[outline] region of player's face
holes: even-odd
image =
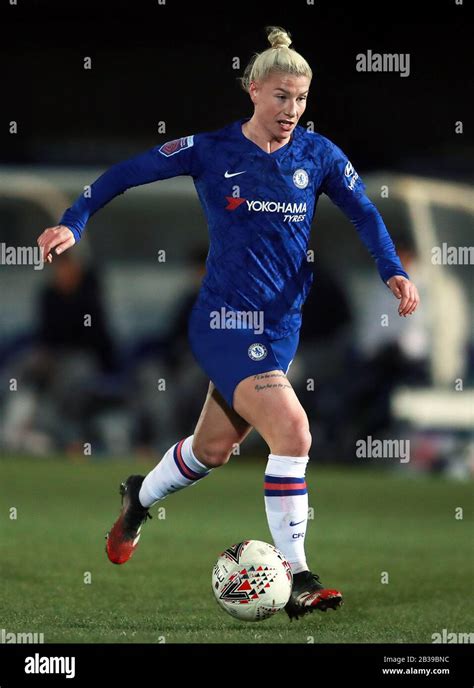
[[[275,138],[279,140],[289,139],[298,121],[305,110],[310,81],[309,77],[288,75],[280,73],[274,73],[261,83],[252,82],[250,86],[250,95],[255,107],[254,115],[260,125],[264,128]]]

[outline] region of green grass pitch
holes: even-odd
[[[306,546],[309,564],[326,585],[343,590],[346,604],[337,611],[317,612],[290,623],[284,611],[260,623],[239,622],[217,607],[210,585],[212,567],[222,549],[245,538],[271,541],[264,510],[263,489],[264,459],[260,463],[238,456],[195,486],[172,495],[152,508],[153,519],[143,526],[141,542],[131,561],[119,567],[107,562],[104,536],[119,513],[118,484],[131,473],[147,473],[152,465],[121,460],[78,463],[57,459],[4,458],[0,462],[1,481],[0,502],[2,541],[2,626],[6,632],[43,632],[45,643],[61,642],[92,643],[310,643],[429,643],[436,632],[470,632],[474,609],[471,587],[473,574],[472,525],[473,485],[437,477],[412,477],[380,471],[312,467],[307,473],[310,506],[316,511],[307,531]],[[454,517],[459,506],[463,508],[463,519]],[[388,584],[381,583],[383,572],[388,572]]]

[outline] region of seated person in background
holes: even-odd
[[[82,264],[75,254],[61,254],[51,266],[53,272],[51,282],[44,287],[39,296],[39,313],[38,342],[43,348],[51,353],[78,351],[87,352],[94,356],[103,372],[114,372],[117,368],[117,355],[112,337],[109,332],[105,316],[101,291],[95,270]]]
[[[118,371],[118,359],[113,339],[109,331],[102,302],[101,290],[95,271],[83,264],[77,254],[70,253],[58,256],[51,267],[48,281],[40,290],[37,309],[38,319],[33,348],[16,360],[11,371],[18,380],[18,393],[6,398],[3,433],[6,446],[14,450],[24,450],[39,454],[58,449],[83,452],[83,442],[93,442],[94,435],[90,424],[96,411],[109,402],[106,382],[107,374]]]

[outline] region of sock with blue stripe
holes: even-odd
[[[308,569],[304,546],[307,525],[308,505],[308,496],[305,478],[306,467],[309,457],[299,457],[281,456],[270,454],[265,472],[265,507],[269,526],[273,539],[275,547],[281,551],[291,566],[293,575]]]
[[[157,465],[144,479],[139,494],[139,500],[142,505],[147,508],[174,492],[195,484],[213,470],[202,464],[194,455],[192,448],[193,436],[190,436],[171,446]]]

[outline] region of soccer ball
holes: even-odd
[[[228,548],[219,556],[212,573],[212,588],[217,601],[224,610],[237,619],[247,621],[259,621],[270,617],[286,605],[291,594],[293,579],[291,568],[282,553],[272,545],[258,540],[246,540]]]

